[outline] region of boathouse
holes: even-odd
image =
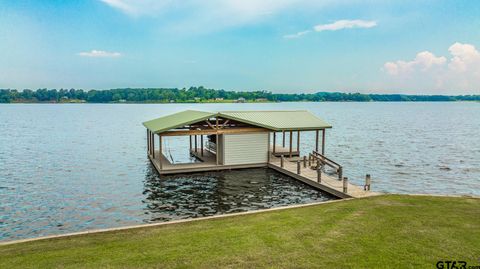
[[[370,175],[366,176],[365,186],[362,187],[349,183],[347,178],[343,176],[343,167],[332,159],[325,156],[325,144],[326,130],[332,126],[320,118],[305,110],[285,111],[230,111],[210,112],[187,110],[148,121],[142,123],[147,129],[147,152],[150,160],[160,175],[171,174],[257,167],[267,167],[288,175],[314,187],[328,192],[340,198],[377,195],[370,191]],[[185,143],[185,147],[189,147],[188,151],[194,162],[179,163],[168,160],[162,141],[171,136],[188,136],[189,143]],[[306,132],[313,132],[314,139],[310,139],[303,148],[310,146],[311,151],[301,153],[301,136]],[[333,170],[333,174],[324,172],[327,166]]]
[[[296,111],[234,111],[208,112],[188,110],[147,121],[142,124],[147,128],[148,154],[160,174],[241,168],[257,167],[266,166],[270,157],[274,156],[278,157],[282,155],[289,157],[300,156],[301,133],[309,131],[315,133],[315,142],[311,148],[324,155],[325,149],[325,130],[332,127],[321,119],[306,110]],[[198,162],[177,164],[170,162],[162,148],[162,139],[169,136],[188,136],[190,154],[199,160]]]

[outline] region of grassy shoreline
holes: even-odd
[[[470,265],[479,265],[480,250],[480,199],[464,197],[439,197],[396,195],[387,195],[362,199],[355,199],[342,202],[238,216],[169,225],[67,237],[0,246],[0,268],[68,267],[74,268],[109,267],[117,268],[150,267],[172,268],[177,267],[296,267],[389,268],[421,267],[434,268],[438,260],[465,260]]]

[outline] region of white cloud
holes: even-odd
[[[323,24],[314,26],[312,29],[317,32],[326,31],[335,31],[344,29],[357,28],[369,28],[377,26],[377,21],[353,20],[339,20],[329,24]],[[294,34],[288,34],[283,36],[284,38],[291,39],[298,38],[307,34],[311,32],[311,30],[304,30],[306,31],[301,31]]]
[[[253,24],[266,21],[270,18],[289,12],[307,9],[310,10],[314,9],[319,10],[328,5],[337,4],[338,1],[330,0],[314,1],[316,0],[184,0],[180,1],[170,0],[98,0],[132,17],[149,16],[163,21],[161,23],[162,28],[177,33],[181,32],[196,33],[209,32],[226,28]]]
[[[314,26],[314,30],[318,32],[325,31],[335,31],[344,29],[357,28],[371,28],[377,26],[377,22],[376,21],[354,20],[339,20],[329,24],[323,24]]]
[[[120,57],[121,55],[121,53],[117,52],[111,52],[99,50],[93,50],[86,52],[82,52],[78,53],[79,56],[88,57],[98,57],[111,58]]]
[[[395,75],[412,72],[418,69],[425,71],[429,70],[432,67],[438,65],[442,65],[446,63],[446,58],[442,56],[441,57],[437,57],[432,53],[428,51],[424,51],[417,54],[415,58],[411,61],[399,60],[395,62],[388,62],[384,64],[384,70],[391,75]]]
[[[442,90],[462,90],[466,92],[480,92],[480,53],[472,44],[464,44],[456,42],[450,46],[448,50],[450,54],[450,57],[440,56],[435,56],[432,52],[425,51],[418,53],[414,59],[410,61],[401,60],[390,62],[386,62],[383,66],[382,70],[389,75],[392,80],[391,82],[401,87],[420,87]]]
[[[289,39],[300,38],[302,36],[307,34],[311,32],[310,30],[304,30],[306,31],[302,31],[294,34],[289,34],[282,36],[285,38]]]
[[[469,44],[462,44],[457,42],[448,48],[453,57],[449,65],[450,69],[456,72],[465,72],[469,70],[479,68],[480,64],[480,54],[473,45]]]
[[[118,9],[127,14],[136,16],[141,15],[158,15],[161,11],[178,10],[193,10],[193,13],[206,13],[219,16],[222,13],[226,13],[230,15],[237,15],[231,19],[239,16],[242,17],[259,17],[263,15],[271,14],[295,4],[302,2],[310,2],[303,0],[222,0],[185,0],[181,1],[165,0],[99,0],[112,7]]]

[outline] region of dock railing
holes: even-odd
[[[343,168],[341,165],[334,161],[330,159],[318,152],[314,150],[313,150],[310,156],[312,157],[315,162],[313,163],[319,163],[323,166],[325,165],[329,166],[335,170],[338,175],[339,180],[342,180],[343,178]],[[315,169],[318,169],[318,167],[315,167]]]

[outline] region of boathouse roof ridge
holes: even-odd
[[[306,110],[259,110],[257,111],[222,111],[218,113],[224,117],[255,125],[261,127],[277,131],[292,130],[314,130],[318,129],[331,128],[332,126],[327,123],[322,119]]]
[[[249,124],[276,131],[299,130],[315,130],[329,128],[333,127],[322,119],[306,110],[268,110],[230,111],[210,112],[191,110],[188,110],[176,113],[145,122],[142,124],[153,133],[161,133],[179,127],[205,120],[216,116]]]
[[[142,123],[148,129],[154,133],[160,133],[175,128],[207,119],[212,117],[216,115],[217,113],[201,111],[193,110],[187,110],[168,115],[155,119],[148,121]]]

